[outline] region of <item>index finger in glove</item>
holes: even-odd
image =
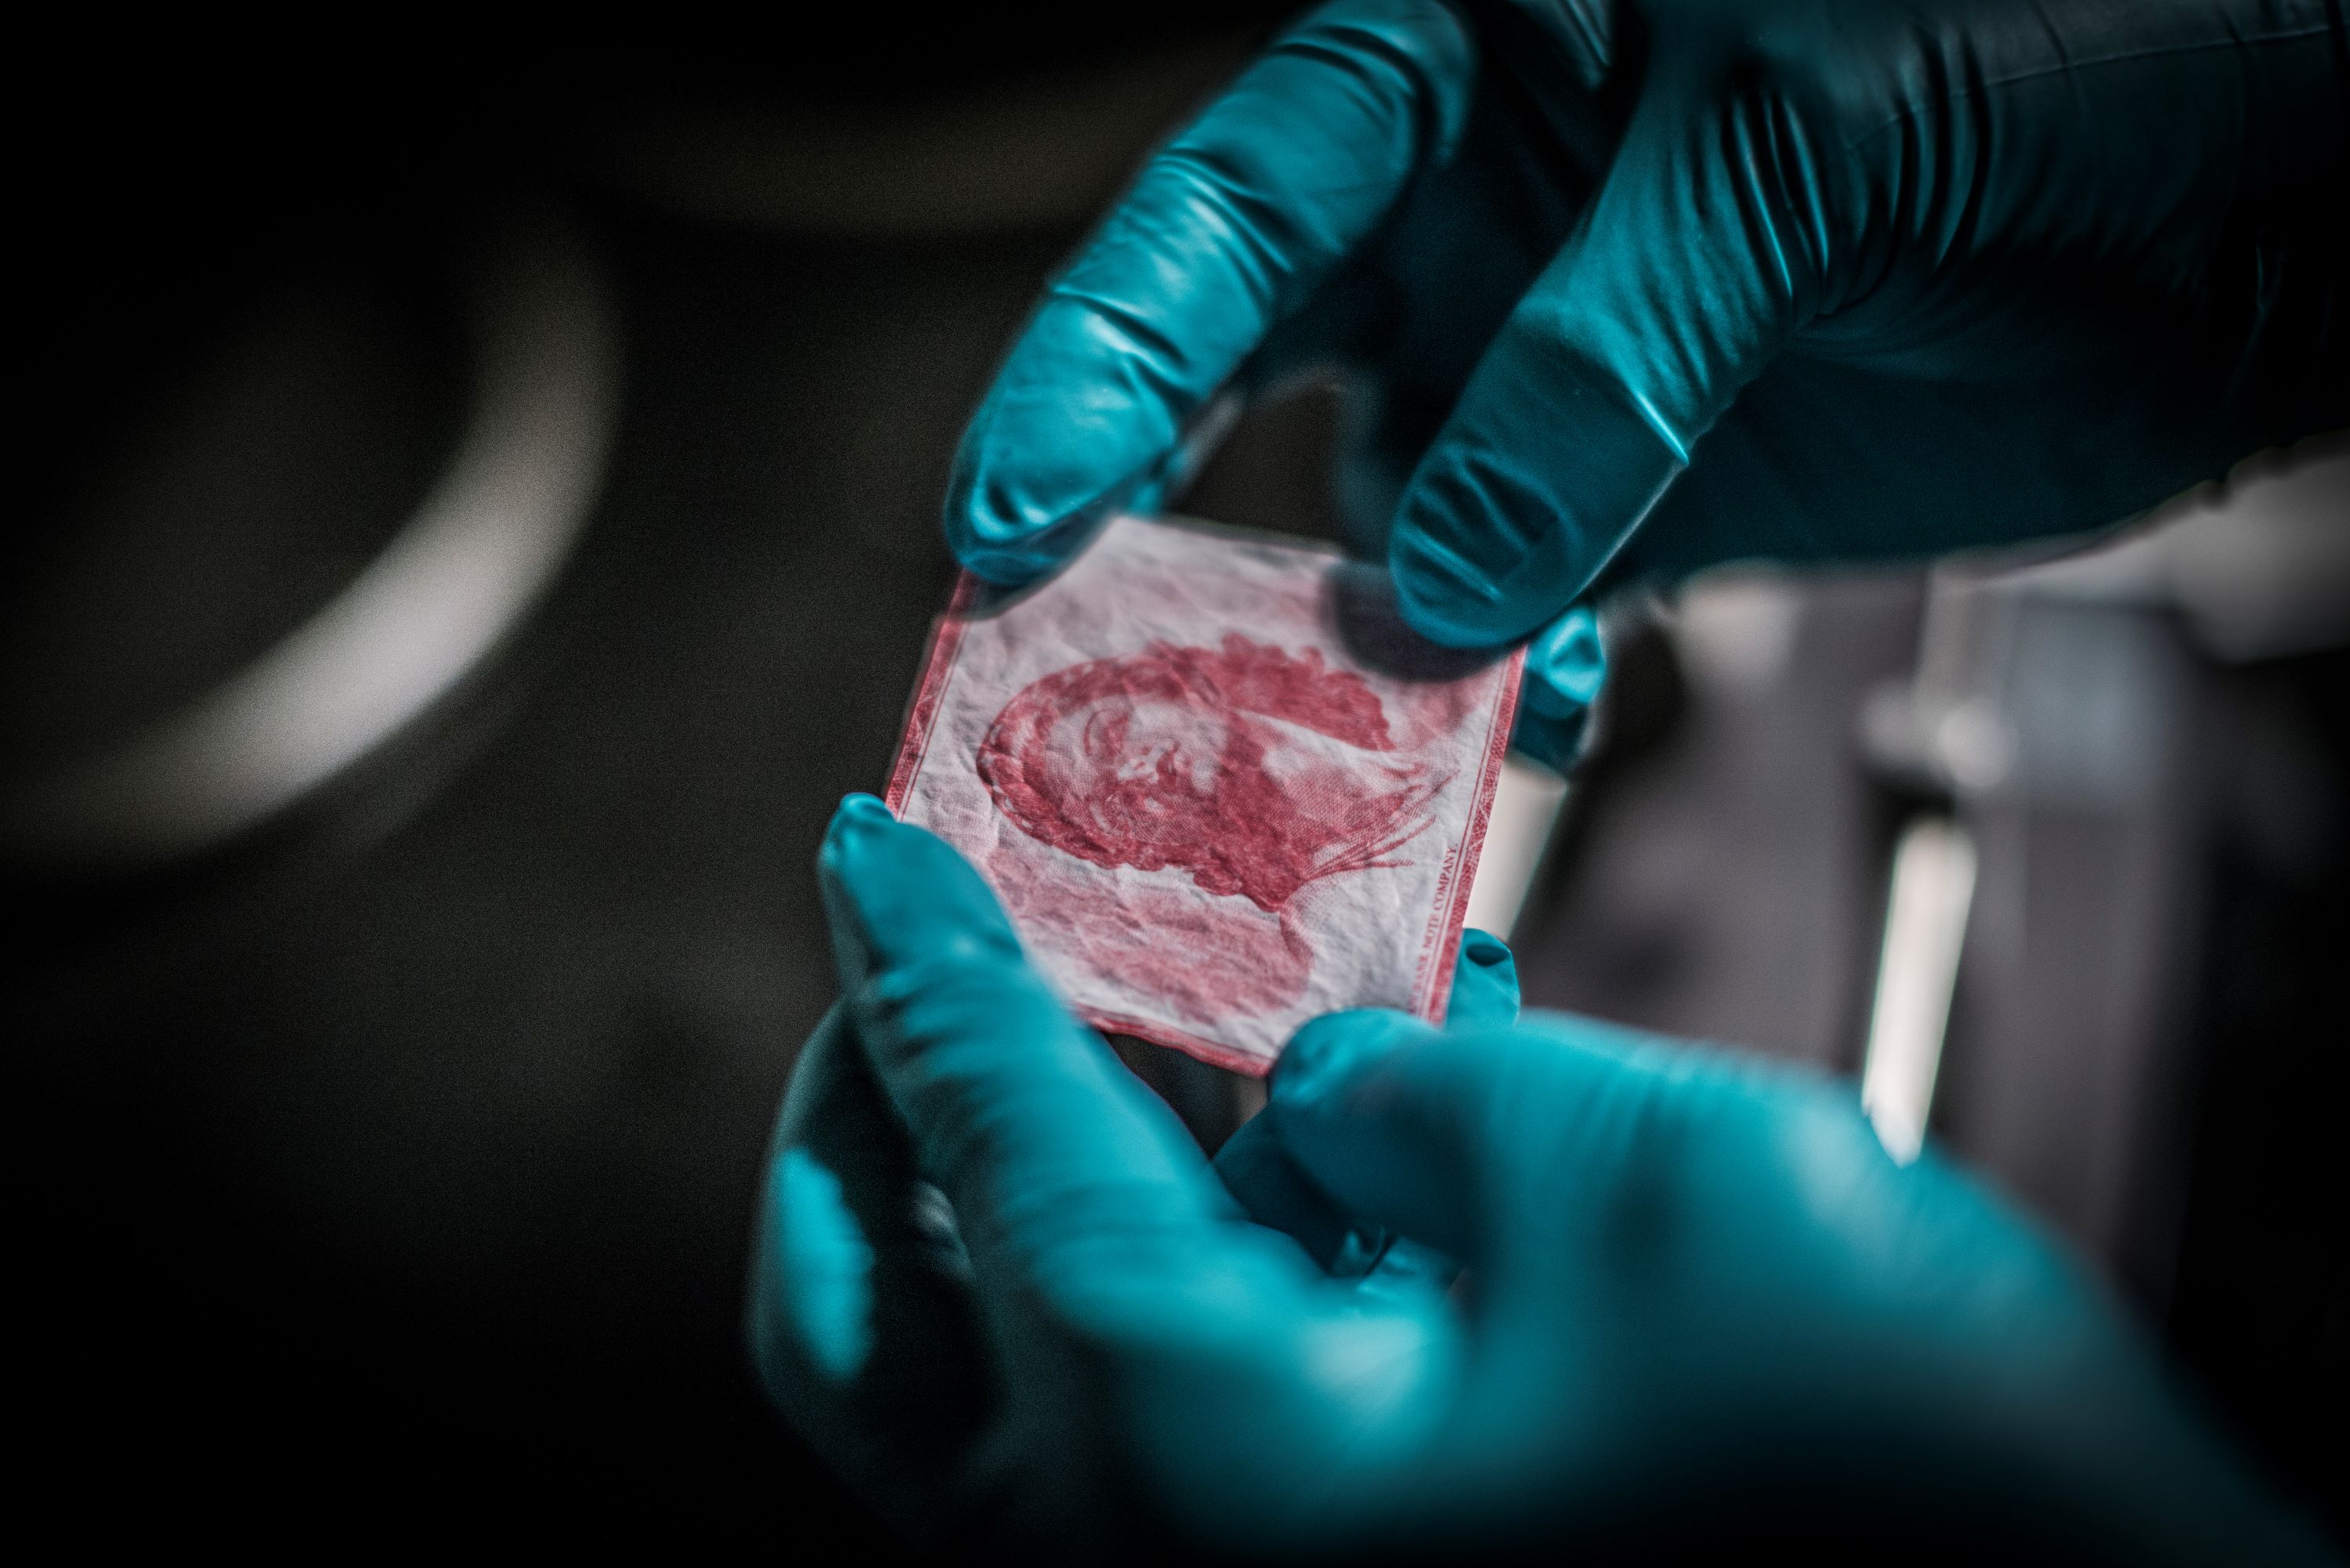
[[[1591,209],[1497,335],[1405,492],[1389,540],[1390,565],[1406,617],[1425,636],[1451,646],[1505,643],[1543,625],[1586,593],[1690,460],[1696,442],[1780,350],[1816,302],[1825,241],[1812,237],[1804,219],[1827,200],[1813,188],[1822,176],[1804,142],[1765,157],[1767,104],[1690,113],[1671,96],[1654,93],[1642,104]]]
[[[1186,421],[1257,346],[1382,219],[1416,167],[1447,153],[1463,124],[1474,51],[1461,18],[1439,0],[1339,0],[1304,20],[1153,159],[1075,262],[1051,286],[962,439],[944,515],[949,542],[966,566],[993,582],[1017,585],[1051,569],[1107,510],[1126,504],[1174,458]]]
[[[1303,1174],[1281,1142],[1274,1114],[1254,1116],[1226,1140],[1212,1165],[1227,1190],[1256,1223],[1280,1231],[1299,1243],[1325,1272],[1340,1278],[1358,1278],[1389,1257],[1394,1239],[1378,1226],[1362,1224]],[[1451,992],[1447,1026],[1461,1028],[1507,1026],[1519,1012],[1519,990],[1513,958],[1506,944],[1485,931],[1464,929]]]
[[[940,838],[898,823],[870,796],[850,796],[837,814],[819,857],[819,872],[849,1014],[885,1094],[911,1134],[917,1165],[951,1199],[984,1288],[993,1267],[1043,1284],[1069,1249],[1109,1240],[1138,1249],[1129,1262],[1148,1265],[1150,1246],[1200,1239],[1233,1213],[1189,1134],[1092,1033],[1069,1014],[1024,958],[1006,915],[976,871]]]

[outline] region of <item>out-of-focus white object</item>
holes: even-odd
[[[1465,924],[1506,940],[1516,924],[1566,798],[1568,784],[1561,775],[1512,755],[1503,764],[1489,819],[1482,852],[1471,886]]]
[[[2241,464],[2224,486],[2205,486],[2168,504],[2111,545],[2031,568],[2012,579],[2034,590],[2093,598],[2177,605],[2207,652],[2228,661],[2245,661],[2309,652],[2350,641],[2350,438],[2338,434],[2312,440],[2287,452],[2267,454]]]
[[[482,250],[473,411],[454,458],[412,519],[348,587],[251,665],[121,745],[36,782],[0,808],[0,839],[13,857],[28,865],[124,869],[182,858],[224,842],[273,816],[389,739],[454,686],[517,625],[569,554],[600,480],[618,408],[619,336],[604,281],[576,234],[544,216],[517,221]]]
[[[1689,671],[1702,686],[1729,695],[1766,690],[1781,677],[1793,651],[1802,609],[1800,589],[1783,574],[1741,566],[1703,573],[1685,585],[1671,613],[1676,645]]]
[[[1887,1151],[1900,1164],[1914,1161],[1922,1147],[1942,1052],[1975,878],[1977,856],[1970,836],[1945,815],[1920,815],[1905,829],[1895,852],[1881,954],[1862,1077],[1861,1102]]]

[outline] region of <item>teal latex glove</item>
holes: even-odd
[[[790,1420],[893,1520],[936,1541],[1047,1542],[1065,1554],[1459,1551],[1574,1544],[1584,1555],[1762,1534],[1898,1544],[1912,1558],[1990,1547],[2073,1561],[2317,1561],[2181,1417],[2143,1353],[2063,1257],[1970,1182],[1929,1158],[1900,1169],[1881,1154],[1846,1090],[1561,1017],[1512,1028],[1515,987],[1500,944],[1470,938],[1453,1025],[1441,1033],[1394,1013],[1342,1014],[1307,1026],[1273,1075],[1270,1107],[1211,1167],[1170,1113],[1052,998],[982,880],[946,845],[855,796],[838,813],[819,860],[845,995],[801,1058],[780,1123],[751,1274],[750,1335],[760,1369]]]
[[[2335,0],[1341,0],[1309,16],[1159,154],[1045,296],[964,437],[945,512],[949,541],[974,572],[1010,584],[1050,569],[1107,509],[1152,505],[1181,468],[1185,431],[1219,388],[1262,389],[1310,361],[1350,367],[1366,400],[1341,484],[1361,545],[1384,552],[1413,624],[1440,642],[1481,647],[1527,635],[1610,576],[1677,575],[1727,558],[1823,559],[1923,554],[2090,529],[2116,522],[2263,447],[2350,421],[2350,39]]]

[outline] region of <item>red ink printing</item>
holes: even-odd
[[[1409,864],[1390,857],[1431,823],[1428,804],[1449,779],[1420,763],[1365,757],[1396,751],[1378,697],[1357,674],[1326,670],[1317,650],[1294,654],[1230,633],[1219,649],[1155,643],[1137,653],[1071,666],[1031,683],[1003,706],[979,749],[975,767],[998,808],[1028,836],[1104,868],[1180,869],[1207,893],[1242,896],[1264,912],[1280,914],[1306,885],[1346,872]]]
[[[980,610],[969,578],[936,629],[889,782],[890,807],[962,849],[999,894],[1032,959],[1086,1021],[1244,1072],[1263,1072],[1305,1018],[1335,1009],[1377,1004],[1437,1016],[1517,689],[1520,659],[1454,664],[1399,656],[1347,618],[1347,577],[1333,556],[1123,517],[1107,524],[1076,568],[1017,601]]]

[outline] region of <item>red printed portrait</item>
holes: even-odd
[[[1139,651],[1062,669],[1027,686],[1001,711],[980,747],[975,767],[1003,815],[1031,837],[1100,867],[1180,870],[1207,893],[1241,896],[1266,913],[1278,913],[1311,881],[1401,863],[1391,857],[1431,825],[1427,805],[1450,778],[1422,763],[1360,755],[1395,751],[1380,702],[1357,674],[1328,670],[1317,650],[1291,653],[1233,632],[1216,649],[1154,642]]]
[[[989,607],[968,581],[935,637],[888,792],[892,809],[958,846],[995,888],[1031,955],[1073,1007],[1102,1028],[1148,1038],[1244,1071],[1263,1072],[1295,1029],[1317,1012],[1384,1005],[1439,1016],[1514,697],[1518,665],[1510,659],[1412,677],[1363,662],[1339,629],[1331,552],[1130,517],[1113,521],[1064,572],[1018,598]]]

